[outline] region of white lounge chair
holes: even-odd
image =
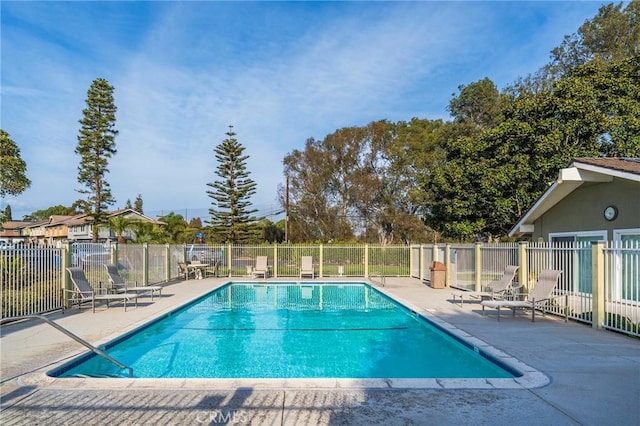
[[[313,280],[315,277],[315,272],[313,266],[313,257],[311,256],[302,256],[301,259],[300,274],[300,278],[304,276],[309,276],[309,274]]]
[[[104,264],[105,267],[109,276],[109,280],[116,293],[133,292],[139,294],[137,296],[150,295],[152,300],[156,291],[161,296],[162,286],[127,286],[127,285],[122,277],[119,273],[116,265],[112,264]]]
[[[254,269],[252,272],[252,276],[255,278],[260,275],[264,278],[266,279],[268,275],[269,271],[268,270],[268,260],[267,256],[257,256],[256,259],[256,264]]]
[[[71,268],[66,268],[74,285],[75,290],[65,289],[65,292],[71,293],[71,300],[78,302],[79,306],[82,302],[91,301],[93,313],[95,310],[95,301],[105,301],[108,307],[110,301],[123,301],[125,312],[126,310],[128,301],[134,300],[137,307],[137,299],[138,295],[134,293],[104,294],[96,293],[87,279],[83,269],[78,267],[73,267]]]
[[[552,294],[557,285],[560,276],[562,272],[561,270],[542,270],[534,287],[528,294],[526,300],[521,301],[511,300],[488,300],[480,302],[484,313],[484,307],[494,308],[498,310],[498,321],[500,321],[500,307],[511,308],[514,316],[516,308],[529,308],[532,312],[532,322],[535,322],[535,314],[536,308],[542,307],[549,300],[554,297]],[[565,313],[565,321],[567,320],[566,311]]]
[[[502,277],[498,280],[493,281],[489,283],[484,291],[469,291],[457,290],[452,293],[454,304],[457,296],[460,298],[460,307],[463,307],[463,299],[465,296],[477,298],[487,298],[494,299],[498,298],[503,299],[507,293],[511,292],[516,288],[511,285],[519,266],[507,265],[505,269]]]

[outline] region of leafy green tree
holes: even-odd
[[[125,207],[123,208],[128,209],[133,209],[133,206],[130,200],[131,199],[127,199],[126,204],[125,202]]]
[[[188,225],[183,216],[173,212],[169,213],[159,219],[166,224],[164,228],[166,232],[167,240],[162,242],[183,243],[192,242],[192,237],[187,234]]]
[[[257,220],[253,215],[257,210],[251,208],[250,197],[256,193],[256,183],[250,178],[250,174],[246,168],[246,160],[250,157],[244,154],[245,147],[236,140],[232,125],[226,133],[227,138],[214,149],[215,156],[218,163],[216,174],[220,179],[206,185],[212,189],[205,191],[212,200],[212,206],[209,210],[213,234],[226,242],[235,243],[241,243],[256,239],[257,229],[256,224]]]
[[[473,128],[478,129],[489,128],[495,125],[501,120],[502,108],[501,96],[495,84],[487,76],[483,79],[467,86],[463,85],[458,86],[459,91],[459,95],[451,99],[449,106],[449,110],[455,122],[467,124]]]
[[[0,198],[5,198],[6,194],[15,196],[20,194],[30,186],[31,182],[26,176],[26,163],[21,157],[20,150],[16,144],[5,130],[0,129]]]
[[[424,193],[420,191],[420,186],[427,178],[437,140],[434,136],[442,123],[427,120],[413,119],[409,122],[392,123],[385,120],[370,123],[365,126],[339,129],[321,141],[308,139],[303,151],[295,150],[284,158],[285,172],[289,182],[290,240],[295,242],[304,241],[351,241],[355,239],[386,244],[402,241],[406,243],[415,238],[422,239],[429,230],[419,219],[417,213],[424,205]],[[285,206],[285,188],[280,188],[281,204]]]
[[[379,173],[383,161],[380,155],[388,135],[388,122],[382,121],[373,123],[363,127],[352,127],[340,129],[328,135],[321,142],[312,138],[307,140],[304,151],[295,150],[284,158],[285,174],[289,182],[289,211],[290,215],[289,240],[294,242],[305,241],[352,241],[356,232],[366,227],[367,222],[375,220],[376,213],[366,209],[374,204],[380,186]],[[281,202],[284,208],[284,195],[282,187],[280,193]]]
[[[48,219],[52,216],[57,215],[65,216],[66,215],[70,216],[78,213],[74,207],[66,207],[62,205],[57,205],[44,209],[35,211],[25,217],[26,220],[39,221]]]
[[[112,155],[116,153],[115,138],[118,132],[115,128],[116,112],[113,95],[114,88],[104,78],[98,78],[92,82],[87,94],[86,107],[83,111],[83,118],[79,121],[81,125],[78,137],[78,144],[75,151],[81,158],[78,170],[78,182],[87,187],[77,191],[88,195],[88,203],[86,213],[91,215],[93,224],[93,241],[97,241],[99,224],[107,223],[107,208],[115,202],[110,190],[110,186],[106,178],[108,171],[108,162]]]
[[[574,34],[566,35],[561,45],[551,51],[552,62],[546,68],[552,76],[561,76],[571,71],[574,67],[585,64],[594,60],[604,62],[615,62],[635,56],[640,55],[640,0],[633,0],[623,9],[623,3],[616,4],[610,3],[602,6],[594,18],[586,21]]]
[[[118,215],[109,218],[108,223],[108,227],[116,233],[118,243],[121,244],[127,243],[124,234],[129,230],[135,229],[133,224],[138,220],[122,215]]]
[[[446,156],[434,171],[430,187],[433,195],[426,219],[428,223],[449,238],[468,240],[504,235],[556,178],[558,169],[566,167],[572,157],[617,155],[637,157],[640,153],[640,99],[638,95],[640,68],[638,56],[611,63],[595,61],[576,67],[553,84],[552,88],[535,93],[523,92],[503,105],[503,120],[493,127],[483,129],[477,136],[461,131],[455,122],[450,125],[451,133],[441,143]]]
[[[262,236],[264,240],[270,243],[282,243],[285,238],[285,232],[283,228],[273,223],[267,219],[263,219],[260,224],[262,229]]]
[[[385,206],[384,216],[389,218],[383,222],[383,236],[378,229],[378,236],[381,243],[387,242],[392,243],[401,242],[407,245],[413,241],[425,242],[433,241],[435,237],[433,230],[426,226],[420,218],[424,216],[427,207],[431,196],[429,192],[429,183],[433,174],[432,170],[438,155],[439,142],[445,125],[441,120],[431,120],[414,118],[407,122],[400,121],[394,126],[396,135],[385,154],[388,158],[389,164],[383,175],[384,186],[382,192]],[[366,241],[374,241],[369,237]]]
[[[279,187],[279,198],[284,209],[288,198],[289,220],[289,233],[288,237],[290,242],[340,240],[345,238],[345,232],[338,227],[344,225],[344,220],[340,220],[339,211],[333,204],[333,197],[327,187],[332,164],[325,160],[326,156],[321,142],[309,137],[306,142],[304,150],[295,150],[284,157],[284,173],[288,180],[288,188]]]

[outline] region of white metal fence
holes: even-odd
[[[545,269],[559,269],[563,271],[556,292],[557,298],[546,307],[547,311],[601,327],[639,336],[640,310],[640,244],[636,242],[609,243],[560,243],[458,244],[406,246],[342,245],[274,245],[246,246],[224,245],[116,245],[108,246],[83,244],[60,248],[14,248],[0,250],[0,287],[2,306],[2,318],[46,312],[62,308],[61,289],[70,285],[64,269],[69,266],[81,266],[95,289],[108,285],[108,277],[103,263],[116,263],[127,281],[143,285],[160,283],[180,278],[177,262],[198,260],[217,264],[220,276],[239,277],[250,275],[257,256],[267,256],[272,277],[298,277],[301,256],[312,256],[315,275],[319,277],[370,277],[378,275],[385,277],[412,277],[429,282],[433,260],[446,265],[446,282],[448,286],[472,290],[482,288],[502,275],[505,266],[511,264],[520,266],[516,280],[525,293],[534,286],[539,272]]]
[[[589,242],[529,243],[458,245],[428,245],[412,247],[412,259],[423,259],[420,265],[413,265],[411,272],[413,277],[430,281],[430,263],[432,259],[444,262],[446,267],[446,281],[448,286],[470,290],[479,290],[502,275],[505,266],[510,264],[520,266],[514,284],[521,286],[521,298],[534,287],[539,273],[545,269],[555,269],[563,271],[555,292],[555,298],[544,307],[547,312],[563,316],[601,328],[605,328],[640,337],[640,243],[632,241],[620,242],[605,242],[593,244]]]

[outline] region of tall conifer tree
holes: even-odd
[[[83,194],[87,194],[88,201],[85,213],[91,215],[93,224],[93,241],[97,241],[98,235],[98,225],[106,223],[107,208],[115,202],[110,190],[110,186],[106,179],[108,171],[108,162],[112,155],[116,153],[115,138],[118,132],[115,128],[115,113],[117,108],[114,103],[113,93],[114,89],[106,79],[98,78],[92,82],[87,94],[86,107],[83,111],[83,118],[79,121],[81,125],[78,137],[78,144],[75,151],[81,158],[78,168],[78,182],[85,185],[84,189],[77,190]]]
[[[215,156],[218,163],[216,174],[220,179],[206,185],[213,189],[207,191],[208,196],[212,199],[212,207],[209,211],[213,233],[222,241],[233,243],[240,243],[247,242],[254,238],[257,231],[256,224],[257,220],[253,215],[257,210],[251,208],[250,198],[256,191],[256,183],[249,177],[250,173],[246,169],[246,160],[250,157],[243,154],[245,149],[235,138],[233,126],[229,126],[226,139],[214,149]]]

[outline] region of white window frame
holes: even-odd
[[[611,291],[613,300],[633,303],[636,304],[636,302],[622,298],[622,255],[620,251],[615,248],[621,247],[623,236],[634,235],[640,235],[640,228],[631,228],[627,229],[613,229],[613,240],[614,244],[612,248],[613,255],[612,258],[612,265],[614,273],[612,274],[614,282],[611,285]]]
[[[573,237],[575,243],[579,237],[597,237],[593,240],[602,241],[607,241],[607,229],[603,230],[583,231],[557,232],[559,233],[549,233],[549,241],[553,243],[554,238],[563,237]],[[572,285],[571,291],[578,295],[591,297],[591,294],[580,290],[579,281],[579,263],[578,254],[576,251],[573,257],[573,265],[571,273],[571,281]]]

